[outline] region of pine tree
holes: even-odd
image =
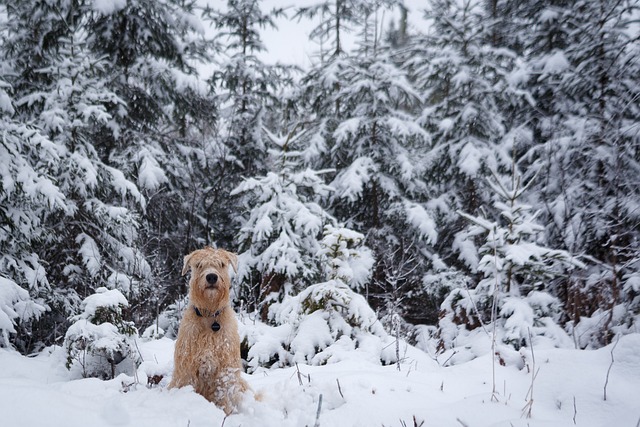
[[[93,51],[105,56],[110,63],[109,86],[125,103],[125,107],[117,113],[119,132],[113,135],[105,135],[99,144],[99,154],[136,183],[147,202],[142,218],[138,246],[149,262],[151,273],[141,286],[142,292],[134,298],[127,294],[141,321],[148,322],[165,306],[180,298],[184,291],[184,283],[179,280],[182,256],[195,248],[210,243],[214,230],[212,190],[224,177],[224,150],[216,139],[217,107],[212,87],[198,74],[198,65],[212,60],[217,45],[204,37],[204,23],[200,16],[202,12],[196,1],[162,1],[134,0],[97,11],[92,15],[91,44]],[[154,286],[159,282],[168,284],[162,287]]]
[[[211,166],[223,158],[217,145],[211,143],[215,119],[214,103],[208,87],[195,75],[195,62],[207,56],[209,45],[200,35],[203,29],[194,15],[194,2],[148,2],[143,0],[123,3],[83,2],[7,2],[5,8],[9,19],[3,23],[2,57],[12,69],[7,80],[14,92],[14,123],[30,123],[14,127],[13,157],[35,170],[24,182],[56,183],[41,192],[29,190],[27,198],[7,202],[17,207],[44,196],[45,203],[33,210],[32,230],[26,231],[19,250],[11,247],[10,256],[19,262],[8,264],[6,275],[19,284],[28,284],[19,276],[29,279],[32,295],[52,310],[32,327],[29,346],[50,342],[58,336],[57,326],[76,312],[83,297],[100,285],[120,289],[126,294],[141,322],[150,321],[159,305],[171,303],[181,286],[158,287],[153,284],[166,279],[173,269],[177,278],[181,256],[197,239],[198,244],[209,236],[204,208],[202,183]],[[142,304],[150,299],[155,304]]]
[[[266,50],[261,39],[261,31],[266,28],[275,28],[275,18],[283,14],[282,10],[262,11],[260,0],[229,0],[224,10],[206,10],[205,13],[218,31],[215,40],[220,47],[214,58],[216,68],[208,80],[216,92],[215,98],[219,108],[219,120],[214,140],[219,147],[220,164],[215,167],[216,178],[207,190],[205,208],[208,226],[212,229],[211,238],[219,245],[233,247],[238,230],[235,216],[239,209],[238,200],[230,195],[230,191],[244,178],[263,176],[267,171],[265,162],[267,149],[265,129],[277,129],[281,124],[280,112],[286,109],[282,94],[289,82],[293,67],[266,64],[258,56]],[[217,209],[216,205],[223,199],[227,209]]]
[[[218,12],[211,16],[219,33],[217,39],[226,45],[223,57],[219,59],[219,70],[213,72],[212,81],[218,89],[218,98],[222,108],[221,112],[224,123],[220,131],[220,136],[230,151],[231,166],[240,167],[240,172],[243,176],[248,177],[264,173],[265,168],[261,160],[266,150],[262,129],[268,123],[267,110],[279,108],[278,96],[282,85],[288,80],[291,67],[264,64],[256,55],[266,50],[260,38],[260,31],[265,28],[276,28],[274,19],[283,14],[279,9],[266,13],[262,12],[259,0],[228,0],[226,12]]]
[[[377,21],[372,27],[368,27],[368,19],[372,14],[380,9],[389,9],[402,3],[397,0],[330,0],[317,2],[311,5],[298,8],[296,14],[297,18],[320,18],[320,23],[311,30],[309,37],[321,45],[320,61],[325,62],[336,58],[347,52],[343,40],[345,34],[359,30],[363,30],[368,36],[372,33],[366,31],[377,28]],[[323,46],[326,41],[329,47]]]
[[[384,4],[368,5],[360,4],[358,17],[352,16],[349,22],[359,30],[357,49],[351,53],[337,53],[317,65],[304,77],[300,95],[312,113],[306,115],[306,127],[313,129],[309,143],[316,151],[310,161],[319,167],[336,169],[331,184],[336,190],[331,198],[332,212],[340,222],[367,235],[366,243],[374,252],[377,263],[370,292],[371,302],[384,306],[380,299],[373,299],[386,285],[388,266],[383,265],[382,259],[391,260],[392,255],[406,250],[412,252],[411,259],[421,268],[411,269],[410,288],[419,286],[421,270],[430,262],[427,257],[432,252],[429,247],[437,238],[434,221],[423,203],[426,199],[426,188],[420,176],[419,164],[428,134],[418,125],[414,114],[421,102],[420,94],[415,90],[404,72],[397,67],[387,47],[380,44],[381,36],[371,30],[377,27],[374,10]],[[337,47],[338,30],[334,28]]]

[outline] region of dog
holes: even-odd
[[[230,284],[229,265],[237,272],[237,256],[225,250],[206,247],[185,255],[182,276],[191,271],[191,277],[189,283],[189,305],[186,309],[180,324],[174,352],[174,373],[168,388],[178,388],[191,385],[195,391],[222,409],[227,415],[236,411],[246,392],[251,391],[250,387],[241,376],[242,366],[240,351],[240,342],[235,314],[229,303]]]

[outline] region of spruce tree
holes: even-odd
[[[640,196],[632,178],[638,169],[638,132],[632,130],[640,114],[637,107],[638,67],[637,29],[631,24],[638,7],[636,2],[603,1],[572,3],[571,8],[551,4],[533,17],[542,23],[537,27],[529,49],[531,53],[530,62],[536,80],[531,82],[542,108],[535,117],[537,142],[530,156],[536,160],[531,170],[542,170],[547,178],[537,189],[546,208],[544,212],[550,238],[563,248],[585,257],[587,268],[582,274],[574,274],[556,290],[566,305],[569,317],[579,346],[607,343],[616,331],[623,331],[637,321],[633,270],[638,261],[637,241],[639,219],[635,202]],[[582,316],[600,319],[600,328],[590,329],[587,322],[579,325]],[[616,311],[631,313],[623,316],[614,315]]]
[[[266,64],[258,57],[266,50],[261,38],[261,30],[275,28],[275,18],[283,15],[281,10],[263,11],[259,0],[229,0],[223,10],[205,10],[206,14],[217,31],[215,41],[221,47],[214,57],[216,67],[208,80],[216,92],[215,99],[219,107],[219,123],[214,137],[220,151],[221,163],[214,171],[217,177],[208,190],[206,201],[208,224],[212,229],[212,240],[218,245],[233,247],[238,230],[236,217],[240,207],[236,198],[229,193],[242,179],[263,176],[268,170],[265,161],[267,157],[267,138],[265,128],[275,132],[282,125],[280,111],[285,109],[283,91],[290,82],[292,67],[276,64]],[[225,209],[215,208],[223,199],[227,205]]]
[[[37,324],[32,325],[31,346],[37,346],[39,341],[51,342],[59,332],[56,326],[76,311],[80,301],[92,288],[106,285],[132,291],[136,281],[148,274],[148,266],[135,247],[138,225],[135,214],[144,208],[144,200],[137,187],[118,170],[103,161],[93,143],[103,135],[117,133],[118,127],[111,112],[123,107],[123,101],[107,87],[104,77],[106,66],[104,59],[96,56],[89,47],[87,26],[92,12],[89,5],[79,2],[35,2],[31,4],[21,3],[7,7],[10,25],[5,29],[7,37],[3,46],[3,56],[14,69],[11,82],[15,90],[15,118],[36,128],[44,135],[48,152],[55,155],[55,162],[34,164],[43,175],[55,177],[55,186],[50,187],[48,193],[51,198],[61,193],[59,209],[39,210],[38,220],[47,231],[31,241],[29,250],[36,254],[21,261],[40,259],[45,267],[38,274],[39,279],[32,281],[30,290],[37,294],[37,283],[55,283],[55,289],[45,287],[42,297],[51,309]]]
[[[452,239],[464,224],[456,211],[462,210],[475,216],[480,207],[490,202],[490,195],[479,186],[492,170],[507,172],[513,150],[518,151],[530,138],[522,118],[514,114],[533,102],[530,97],[522,88],[522,81],[519,77],[517,56],[513,51],[491,45],[491,27],[484,24],[491,21],[481,2],[469,0],[463,1],[435,0],[430,3],[425,15],[432,24],[428,33],[414,37],[408,44],[404,64],[416,86],[423,94],[425,103],[419,121],[431,135],[430,145],[421,170],[430,193],[430,203],[435,209],[441,237],[435,249],[441,258],[451,266],[456,266],[455,256],[451,251]]]
[[[259,309],[266,321],[269,305],[297,293],[319,279],[322,271],[320,254],[322,234],[325,225],[335,225],[335,219],[324,211],[320,203],[328,197],[330,190],[319,172],[305,167],[300,160],[303,148],[301,134],[295,133],[283,136],[270,135],[273,147],[270,151],[269,162],[273,171],[264,176],[246,179],[231,193],[242,195],[242,203],[248,214],[242,221],[238,242],[241,251],[240,258],[242,268],[240,272],[242,286],[238,291],[238,297],[248,303],[249,307]]]
[[[493,176],[487,183],[492,195],[493,205],[476,216],[460,212],[470,225],[456,235],[454,246],[460,258],[471,270],[481,273],[481,278],[473,289],[456,288],[447,297],[443,305],[443,315],[439,324],[441,337],[446,337],[445,346],[451,345],[451,340],[456,334],[451,332],[452,323],[461,329],[469,330],[494,323],[497,338],[517,349],[530,344],[529,336],[545,335],[558,346],[566,345],[568,338],[558,326],[562,318],[560,301],[552,294],[553,288],[548,285],[563,277],[573,268],[584,266],[566,251],[550,248],[544,244],[544,228],[536,218],[539,212],[535,212],[522,200],[532,182],[524,183],[514,161],[511,176]],[[480,246],[475,246],[479,236]]]

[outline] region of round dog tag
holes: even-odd
[[[218,322],[214,322],[211,327],[213,331],[219,331],[221,327],[219,323]]]

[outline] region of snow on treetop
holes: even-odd
[[[386,336],[376,314],[366,301],[362,295],[356,293],[339,280],[329,280],[329,281],[310,286],[297,295],[282,302],[274,312],[275,321],[279,323],[298,324],[302,318],[320,309],[335,322],[336,318],[332,314],[339,310],[341,319],[347,320],[351,327],[357,327],[362,330],[367,330],[375,335]],[[342,324],[342,329],[350,329],[346,324]]]
[[[110,307],[117,308],[121,306],[127,307],[129,305],[127,300],[121,292],[116,289],[110,290],[109,289],[102,287],[96,289],[95,293],[89,296],[83,301],[84,311],[79,317],[81,318],[88,319],[94,316],[98,308]]]

